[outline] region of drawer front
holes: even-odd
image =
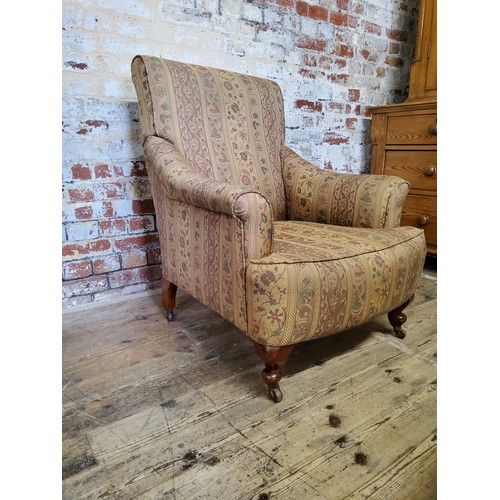
[[[385,174],[398,176],[410,182],[412,190],[421,190],[435,193],[437,189],[437,151],[386,151],[385,164]]]
[[[386,144],[437,144],[437,113],[428,113],[430,114],[399,115],[388,116],[387,125]]]
[[[403,208],[401,222],[401,226],[412,226],[424,229],[426,240],[428,247],[435,249],[437,248],[437,198],[432,196],[408,195]]]

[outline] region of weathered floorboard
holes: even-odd
[[[179,291],[177,320],[168,324],[162,313],[159,294],[144,294],[111,303],[102,303],[67,311],[63,317],[63,498],[156,499],[329,499],[356,498],[428,500],[436,497],[436,277],[432,270],[424,273],[414,301],[407,309],[406,339],[393,338],[386,316],[351,331],[297,346],[286,366],[281,384],[285,399],[277,405],[269,401],[260,375],[261,363],[250,341],[228,322]]]

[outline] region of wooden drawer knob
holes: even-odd
[[[424,168],[424,172],[423,170],[425,176],[432,177],[436,172],[436,167],[432,166],[428,166]]]
[[[435,122],[428,126],[428,132],[430,135],[437,136],[437,121],[435,121]]]
[[[430,221],[430,219],[428,215],[420,215],[419,217],[418,215],[417,221],[419,225],[425,225],[429,223]]]

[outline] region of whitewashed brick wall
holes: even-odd
[[[285,143],[319,167],[338,171],[367,172],[370,164],[369,117],[366,106],[404,101],[418,16],[418,0],[213,0],[63,0],[63,305],[68,306],[157,287],[161,276],[159,248],[149,185],[143,163],[136,99],[130,76],[130,63],[135,54],[146,54],[223,68],[273,79],[278,82],[283,90],[287,125]]]

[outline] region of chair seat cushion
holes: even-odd
[[[249,262],[246,277],[247,316],[247,334],[258,342],[267,345],[288,345],[346,330],[394,309],[410,298],[415,291],[426,254],[425,238],[421,229],[406,227],[387,229],[369,229],[345,227],[298,221],[275,221],[274,226],[273,247],[271,255]]]

